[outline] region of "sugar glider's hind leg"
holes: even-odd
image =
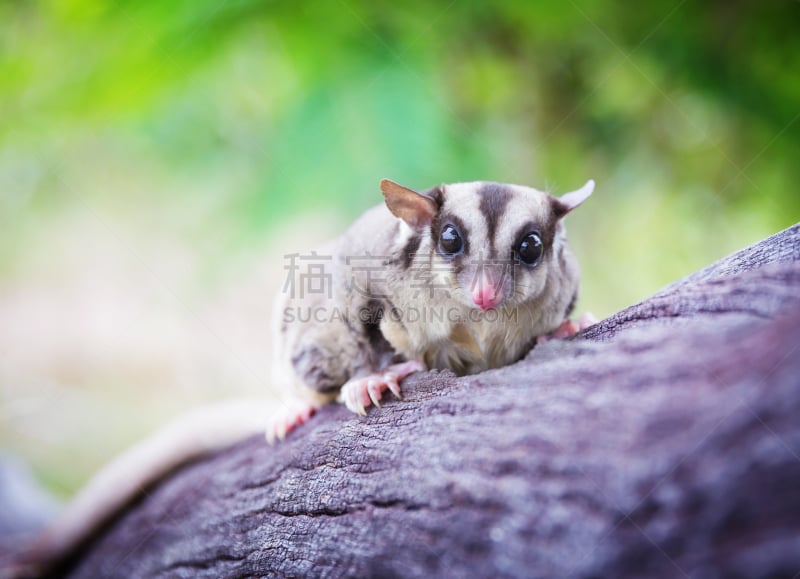
[[[404,360],[397,355],[379,329],[380,305],[375,301],[351,302],[348,308],[338,307],[335,300],[318,299],[292,304],[290,311],[295,311],[298,306],[312,312],[305,316],[307,323],[295,319],[292,324],[285,321],[280,325],[276,341],[279,345],[273,367],[277,374],[273,377],[278,384],[290,384],[295,400],[287,402],[267,433],[268,440],[279,438],[308,419],[322,404],[335,400],[341,389],[346,385],[351,395],[356,396],[355,383],[364,384],[357,393],[359,399],[370,396],[359,410],[363,414],[363,406],[380,399],[382,392],[388,388],[399,395],[398,381],[406,376],[405,366],[394,368],[390,365]],[[364,378],[381,370],[382,379],[375,383]],[[348,408],[356,412],[359,405],[347,403]],[[282,314],[278,310],[276,320]]]
[[[332,300],[326,300],[325,296],[313,295],[305,299],[298,298],[289,293],[281,293],[276,297],[273,314],[272,382],[281,397],[281,401],[268,418],[266,430],[266,441],[271,444],[278,440],[283,440],[288,433],[309,420],[320,407],[334,400],[342,369],[337,367],[340,363],[329,358],[334,355],[329,346],[340,338],[336,334],[346,330],[336,326],[330,327],[323,321],[312,317],[313,311],[326,315],[335,308]]]
[[[309,421],[319,408],[327,402],[324,398],[312,399],[314,398],[303,396],[298,396],[285,399],[274,413],[268,418],[266,429],[266,439],[267,443],[272,444],[278,440],[283,440],[289,432]]]

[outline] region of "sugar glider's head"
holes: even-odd
[[[477,182],[442,185],[424,192],[418,192],[384,179],[380,184],[389,210],[414,231],[415,242],[411,244],[418,252],[430,255],[428,262],[434,275],[446,275],[451,288],[458,289],[454,296],[467,306],[488,310],[506,305],[511,306],[536,298],[545,290],[549,278],[555,281],[566,275],[567,264],[563,254],[566,244],[562,219],[591,195],[595,184],[591,179],[580,189],[557,198],[532,188],[517,185]]]

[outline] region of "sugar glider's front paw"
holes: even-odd
[[[268,423],[266,431],[266,439],[269,444],[273,444],[277,440],[283,440],[287,434],[310,419],[319,407],[319,404],[305,400],[292,400],[284,403],[278,413],[271,417]]]
[[[399,383],[406,377],[412,373],[425,370],[425,365],[417,361],[409,361],[389,366],[380,372],[363,377],[350,380],[341,388],[339,399],[353,412],[362,416],[366,415],[366,408],[373,404],[378,408],[383,394],[388,388],[398,399],[402,399]]]
[[[551,340],[569,337],[597,323],[598,319],[591,313],[587,312],[577,320],[565,320],[557,329],[550,333],[537,338],[537,344],[541,344]]]

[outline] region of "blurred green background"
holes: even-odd
[[[221,1],[0,0],[0,375],[3,447],[24,457],[50,488],[67,495],[103,462],[168,417],[200,402],[241,393],[269,393],[270,297],[284,275],[281,256],[337,233],[357,214],[381,199],[376,183],[385,176],[420,189],[443,182],[490,180],[527,184],[561,194],[595,178],[596,194],[568,220],[570,237],[585,274],[580,308],[602,317],[643,298],[669,282],[798,221],[800,214],[800,2],[654,0],[637,6],[608,0],[453,2],[337,0],[294,2]]]

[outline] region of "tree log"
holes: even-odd
[[[311,422],[272,448],[256,437],[178,470],[120,516],[63,573],[71,577],[282,577],[286,576],[465,577],[792,577],[800,571],[800,223],[684,279],[567,340],[556,340],[536,347],[521,363],[461,379],[446,371],[414,375],[403,383],[404,401],[390,401],[361,418],[338,406],[324,408]]]

